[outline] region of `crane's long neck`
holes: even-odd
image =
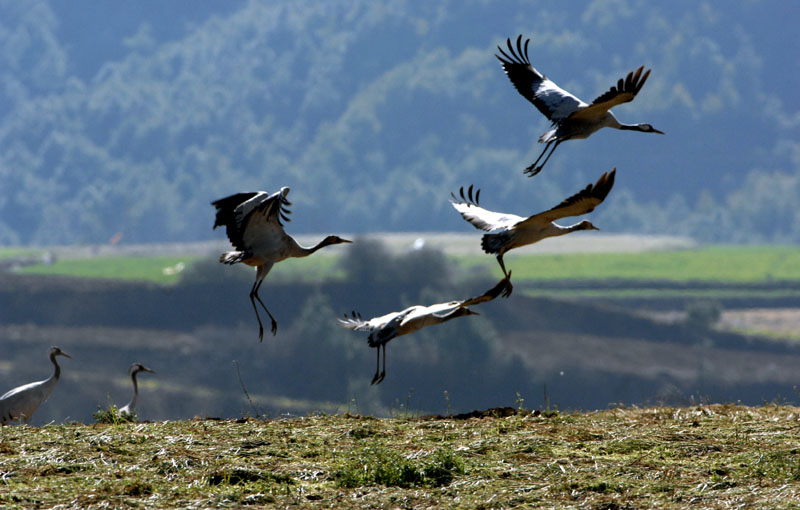
[[[134,371],[131,376],[133,384],[134,390],[134,395],[133,400],[135,403],[137,396],[138,398],[138,386],[137,377],[138,371]]]
[[[55,367],[53,375],[51,376],[51,380],[57,381],[60,377],[61,371],[60,367],[56,359],[56,355],[57,354],[54,353],[50,354],[50,359],[54,366]]]
[[[314,246],[310,247],[304,247],[294,242],[292,251],[291,256],[300,258],[308,256],[314,253],[318,250],[326,246],[337,243],[335,239],[329,236],[324,239]]]
[[[609,127],[621,130],[627,130],[643,132],[652,132],[653,128],[648,124],[627,124],[619,122],[612,112],[607,112],[601,121],[601,125],[597,127]]]
[[[624,130],[630,130],[634,131],[647,132],[647,130],[643,128],[644,127],[640,124],[627,124],[617,123],[617,125],[611,127],[616,127],[617,129]]]
[[[132,380],[134,389],[134,394],[132,400],[126,405],[130,410],[134,408],[138,398],[138,386],[137,377],[138,371],[134,371],[131,375]]]
[[[565,226],[559,225],[552,221],[548,230],[549,236],[547,237],[559,236],[582,230],[587,230],[591,229],[590,223],[585,220],[581,221],[572,225]]]

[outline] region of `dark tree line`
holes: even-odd
[[[781,2],[766,10],[743,0],[727,8],[703,4],[636,5],[628,9],[613,1],[546,6],[513,1],[502,8],[479,2],[414,2],[385,5],[372,2],[242,2],[181,4],[146,1],[139,10],[87,0],[69,3],[42,1],[0,3],[0,244],[102,243],[120,232],[124,243],[210,239],[210,200],[241,190],[294,187],[295,231],[455,230],[465,228],[447,202],[450,191],[472,183],[484,189],[485,200],[525,213],[549,206],[616,165],[619,171],[617,188],[597,213],[604,230],[686,235],[710,242],[797,242],[799,189],[796,150],[796,80],[788,74],[797,49],[789,43],[793,16],[773,16],[792,7]],[[602,133],[590,140],[567,143],[545,174],[528,181],[521,173],[547,123],[509,84],[493,55],[497,44],[521,31],[531,38],[534,63],[563,86],[588,99],[605,90],[626,72],[643,63],[655,71],[636,103],[619,109],[621,119],[650,121],[669,135],[649,140],[631,133]]]

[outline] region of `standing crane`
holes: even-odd
[[[614,184],[616,167],[610,172],[604,172],[594,185],[590,184],[579,192],[569,197],[553,208],[526,218],[511,214],[491,211],[479,206],[480,190],[474,193],[471,185],[465,195],[464,187],[460,187],[460,199],[451,193],[453,206],[462,216],[467,221],[477,228],[489,232],[483,236],[481,246],[486,253],[495,254],[505,276],[510,279],[510,272],[506,271],[502,256],[509,250],[534,243],[549,237],[558,236],[581,230],[600,230],[586,219],[569,226],[560,226],[554,221],[562,218],[582,215],[590,212],[605,199]]]
[[[386,354],[386,344],[393,338],[415,332],[424,327],[442,323],[458,317],[478,314],[467,307],[495,299],[502,294],[505,298],[511,293],[510,274],[485,293],[479,296],[460,301],[453,301],[426,306],[415,305],[398,312],[394,312],[367,320],[363,319],[360,314],[354,311],[349,316],[345,314],[344,319],[337,319],[342,327],[358,331],[372,331],[368,337],[368,345],[377,349],[376,372],[370,384],[379,384],[385,378]],[[383,350],[383,362],[381,371],[381,350]]]
[[[134,391],[133,399],[119,410],[120,415],[127,414],[132,416],[136,413],[135,409],[138,398],[138,391],[137,374],[140,372],[146,372],[155,374],[156,372],[138,363],[133,363],[129,369],[129,374],[132,380]]]
[[[532,103],[544,115],[552,122],[552,128],[541,135],[538,141],[546,144],[544,149],[535,162],[525,169],[524,173],[531,177],[538,174],[561,142],[572,139],[584,139],[600,129],[606,127],[650,133],[665,134],[649,124],[621,124],[609,110],[615,106],[632,101],[641,89],[650,74],[650,69],[643,73],[643,66],[628,74],[624,80],[620,79],[617,84],[588,104],[560,87],[533,67],[528,56],[528,45],[531,39],[527,39],[522,47],[520,34],[516,41],[516,52],[512,45],[511,38],[507,39],[508,54],[498,45],[499,55],[495,55],[500,61],[505,72],[518,92]],[[536,166],[551,146],[553,148],[541,164]]]
[[[13,421],[22,420],[25,424],[29,423],[33,415],[42,403],[46,401],[52,393],[60,377],[61,369],[55,357],[59,356],[72,357],[55,346],[50,348],[49,355],[50,360],[55,367],[54,372],[48,379],[23,385],[15,388],[0,396],[0,425],[5,425]]]
[[[225,225],[228,238],[236,250],[223,253],[218,261],[225,264],[243,263],[256,268],[256,279],[250,291],[250,299],[259,324],[259,340],[263,340],[263,325],[255,302],[258,301],[271,319],[271,330],[274,336],[277,332],[277,323],[258,294],[260,286],[274,264],[291,257],[305,257],[328,245],[352,242],[331,234],[314,246],[309,248],[300,246],[294,239],[285,232],[281,220],[290,221],[287,215],[291,213],[288,208],[291,204],[286,198],[291,188],[283,186],[279,191],[272,194],[263,191],[239,193],[211,202],[217,211],[213,228]]]

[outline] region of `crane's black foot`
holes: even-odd
[[[513,290],[513,286],[510,279],[511,275],[511,271],[509,271],[505,278],[506,284],[504,289],[501,295],[503,298],[507,298],[512,294]]]
[[[532,177],[536,175],[542,170],[543,166],[540,166],[536,167],[535,165],[531,165],[525,169],[523,173],[527,175],[528,177]]]
[[[372,380],[371,385],[380,384],[383,380],[385,376],[385,372],[381,372],[379,375],[376,371],[376,373]]]
[[[259,342],[262,342],[263,340],[263,327],[260,323],[259,325]]]
[[[273,318],[271,326],[271,331],[274,337],[277,333],[277,323]]]

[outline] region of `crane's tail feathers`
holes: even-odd
[[[238,251],[230,251],[222,254],[219,259],[219,262],[230,265],[242,262],[246,257],[246,252]]]
[[[505,230],[495,233],[491,233],[483,235],[481,243],[481,246],[485,253],[494,254],[498,254],[513,240],[514,236],[512,231]]]
[[[344,315],[344,319],[337,319],[340,325],[341,326],[348,329],[356,329],[362,325],[363,325],[364,321],[360,313],[353,310],[349,316],[346,312]]]

